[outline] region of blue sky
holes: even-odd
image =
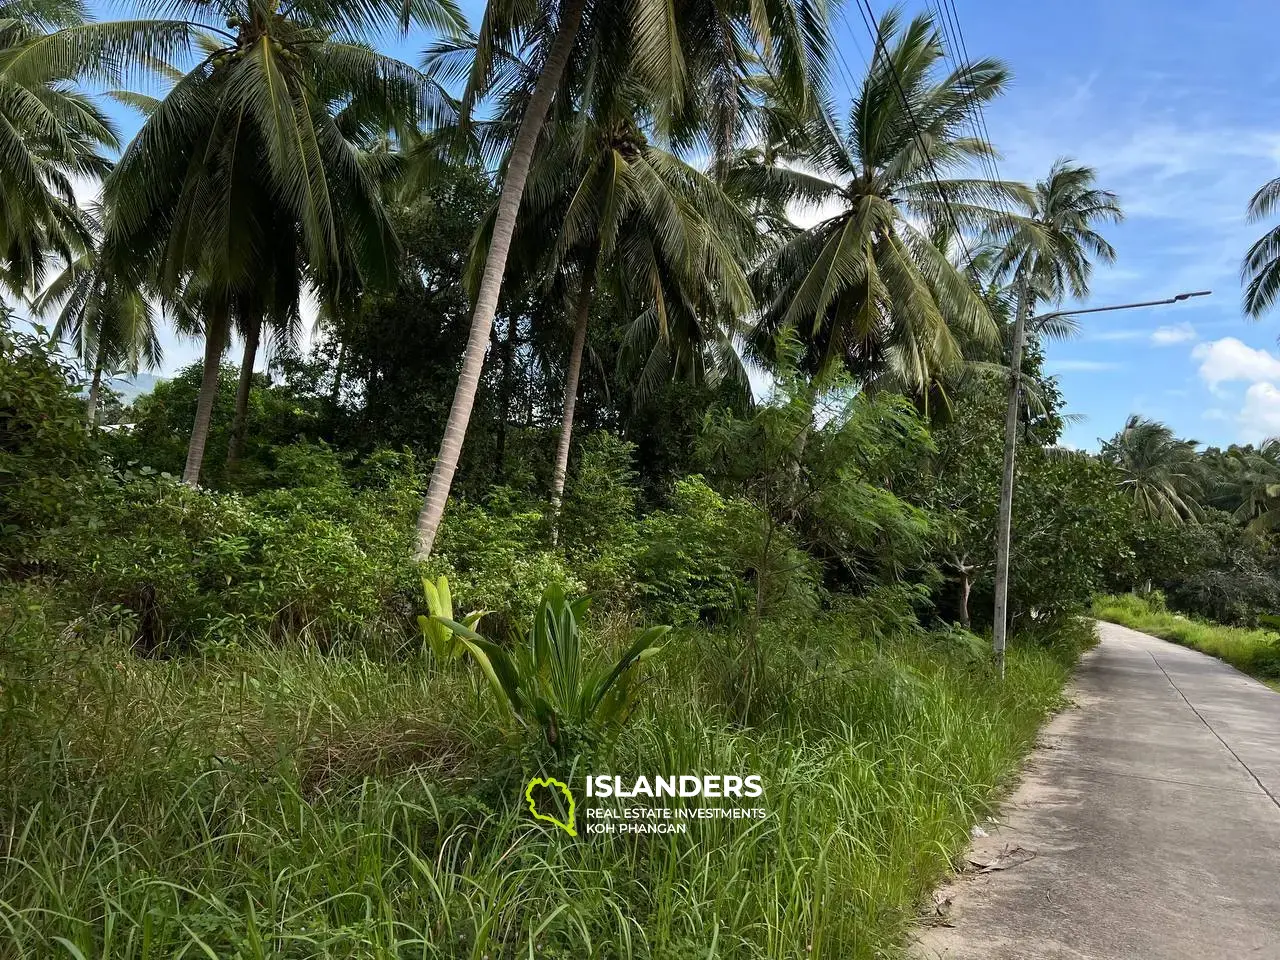
[[[1160,298],[1188,290],[1212,289],[1215,296],[1172,306],[1083,317],[1078,338],[1048,345],[1048,368],[1060,378],[1070,410],[1084,419],[1067,430],[1066,443],[1088,449],[1118,430],[1130,411],[1161,419],[1182,435],[1219,445],[1280,434],[1280,312],[1260,323],[1246,322],[1240,310],[1239,262],[1247,247],[1266,227],[1246,223],[1243,212],[1254,189],[1280,173],[1280,64],[1273,51],[1280,10],[1264,0],[1231,0],[1208,7],[1192,0],[1081,0],[1038,3],[1025,0],[954,0],[969,55],[1002,57],[1014,73],[1009,93],[988,109],[986,120],[992,141],[1003,154],[998,168],[1004,177],[1031,180],[1044,174],[1056,157],[1067,155],[1098,169],[1100,185],[1119,193],[1128,218],[1106,232],[1119,254],[1116,265],[1096,271],[1090,306]],[[871,42],[855,6],[848,6],[836,21],[840,49],[855,75],[864,64]],[[164,373],[197,358],[197,345],[169,340]],[[382,44],[388,51],[415,63],[428,37],[411,37]],[[98,5],[99,17],[121,16],[126,7]],[[473,19],[482,7],[478,0],[463,0],[463,8]],[[932,0],[907,9],[937,9]],[[878,15],[886,4],[871,0]]]
[[[1170,306],[1081,317],[1081,336],[1048,346],[1048,368],[1060,377],[1070,409],[1087,419],[1067,430],[1067,442],[1089,449],[1118,430],[1130,411],[1163,420],[1184,436],[1220,445],[1280,434],[1280,312],[1256,324],[1242,318],[1238,267],[1246,248],[1266,227],[1245,222],[1247,200],[1263,182],[1280,175],[1280,65],[1273,47],[1280,11],[1272,1],[1236,0],[1210,5],[1187,0],[1084,0],[1032,3],[1003,0],[954,0],[970,56],[996,55],[1007,61],[1014,74],[1012,88],[986,115],[992,140],[1003,153],[1001,175],[1030,180],[1043,175],[1056,156],[1069,155],[1098,169],[1100,185],[1119,193],[1128,220],[1106,231],[1118,254],[1115,267],[1097,270],[1090,306],[1154,299],[1189,290],[1212,289],[1215,296]]]

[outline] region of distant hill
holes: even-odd
[[[150,392],[155,386],[167,378],[139,372],[136,376],[116,378],[109,383],[111,389],[121,394],[125,403],[130,403],[139,396]]]

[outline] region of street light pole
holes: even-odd
[[[1004,677],[1007,621],[1008,579],[1017,431],[1022,376],[1021,357],[1025,341],[1030,299],[1027,295],[1029,278],[1025,275],[1021,278],[1011,353],[1009,395],[1006,413],[1003,472],[998,516],[993,635],[993,648],[1000,676]],[[1031,318],[1032,323],[1069,315],[1080,315],[1178,303],[1196,297],[1209,295],[1212,291],[1196,291],[1158,300],[1091,308],[1061,310]]]

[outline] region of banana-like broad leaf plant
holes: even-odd
[[[642,630],[615,664],[591,664],[585,660],[579,624],[589,605],[589,598],[568,599],[560,585],[547,586],[535,614],[532,630],[510,648],[493,643],[469,626],[438,615],[436,619],[459,639],[484,672],[500,704],[521,727],[539,727],[553,746],[559,741],[561,728],[567,723],[583,727],[616,727],[627,721],[633,706],[639,665],[664,649],[659,643],[671,627],[652,627]]]
[[[417,621],[425,642],[437,659],[447,662],[460,658],[466,648],[457,634],[447,624],[452,623],[454,617],[451,594],[447,577],[442,575],[435,584],[424,576],[422,580],[423,590],[430,616],[418,615]],[[475,630],[485,611],[477,611],[467,615],[461,623],[467,628]]]

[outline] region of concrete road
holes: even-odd
[[[999,869],[964,875],[938,894],[950,925],[926,928],[912,950],[913,957],[953,960],[1201,960],[1280,959],[1280,695],[1215,659],[1119,626],[1100,623],[1101,644],[1085,657],[1070,695],[1077,705],[1056,717],[1046,729],[1019,788],[1005,804],[989,838],[977,840],[970,859]]]

